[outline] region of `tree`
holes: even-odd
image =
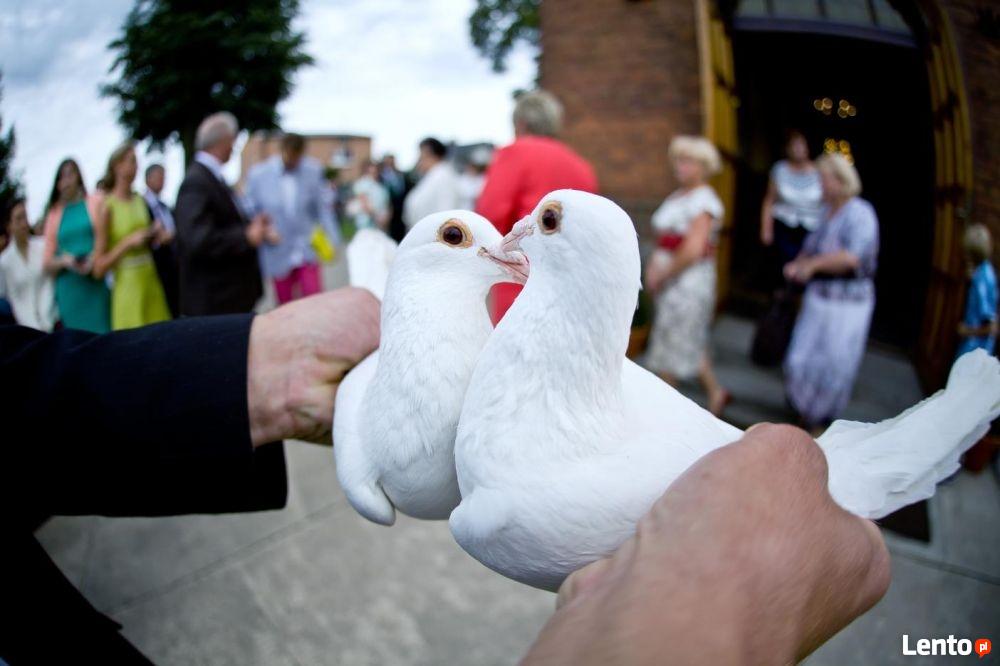
[[[23,192],[20,181],[11,171],[16,142],[14,130],[11,126],[5,136],[0,135],[0,215],[5,216],[11,202]],[[2,86],[0,86],[0,97],[2,97]],[[2,118],[0,118],[0,127],[2,127]]]
[[[150,139],[154,147],[176,138],[183,144],[187,162],[193,158],[195,133],[200,120],[216,110],[233,112],[242,127],[251,130],[276,128],[277,122],[276,105],[290,93],[292,76],[297,69],[314,61],[304,50],[305,36],[291,27],[299,7],[298,0],[242,0],[239,4],[226,0],[138,0],[126,19],[120,36],[108,45],[117,54],[109,73],[118,75],[118,81],[101,86],[101,94],[118,99],[118,120],[136,140]]]
[[[501,72],[505,70],[507,56],[517,42],[521,40],[537,48],[540,38],[539,8],[542,0],[477,0],[476,7],[469,18],[470,34],[473,44],[482,56],[490,59],[494,71]]]

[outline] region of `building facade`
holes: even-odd
[[[882,244],[873,337],[911,353],[928,388],[942,384],[954,354],[956,325],[963,307],[966,271],[960,240],[968,222],[983,222],[1000,238],[1000,53],[998,7],[990,0],[545,0],[541,5],[542,41],[540,84],[560,97],[567,112],[563,137],[595,165],[603,192],[625,206],[644,234],[651,212],[675,186],[666,155],[670,139],[677,134],[703,134],[716,142],[726,166],[713,183],[728,207],[719,253],[720,303],[740,309],[767,299],[754,282],[762,251],[756,241],[760,206],[770,164],[780,158],[783,132],[793,128],[806,131],[815,153],[833,150],[850,153],[865,183],[864,196],[873,202],[880,217]]]

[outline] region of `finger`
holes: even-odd
[[[560,587],[557,595],[556,606],[557,610],[593,588],[604,578],[611,566],[611,561],[608,557],[596,561],[572,573],[563,583]]]

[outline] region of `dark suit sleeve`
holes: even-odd
[[[247,239],[244,227],[237,225],[221,225],[216,218],[216,209],[213,205],[213,192],[204,181],[184,182],[178,194],[175,210],[175,223],[186,254],[192,259],[202,259],[215,260],[233,256],[241,256],[256,251]]]
[[[3,512],[43,514],[164,515],[186,513],[210,513],[281,508],[285,503],[287,487],[283,448],[280,442],[253,449],[250,442],[247,399],[247,349],[252,316],[246,315],[186,319],[100,336],[69,329],[48,335],[22,327],[0,327],[0,414],[4,434],[0,442],[0,474]]]

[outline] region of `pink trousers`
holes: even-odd
[[[291,270],[289,274],[282,278],[275,278],[274,283],[278,304],[284,304],[298,298],[305,297],[322,291],[322,284],[320,268],[318,264],[308,263]]]

